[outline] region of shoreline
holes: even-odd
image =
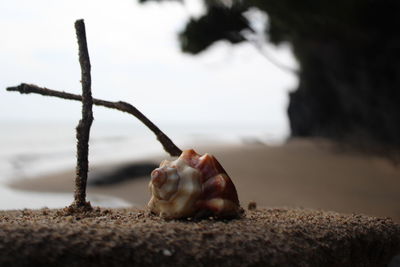
[[[274,146],[255,144],[229,145],[208,147],[202,146],[196,146],[195,150],[200,153],[213,153],[231,177],[237,188],[241,205],[246,208],[249,202],[255,201],[259,207],[286,207],[293,208],[302,207],[321,210],[330,210],[347,214],[358,213],[381,217],[389,217],[400,223],[400,166],[396,166],[385,158],[346,151],[343,151],[333,143],[322,139],[293,139],[282,145]],[[149,178],[143,175],[117,184],[103,186],[88,186],[88,195],[97,194],[113,196],[138,205],[144,207],[150,198],[147,187]],[[19,180],[8,184],[9,187],[20,190],[43,192],[73,192],[73,185],[74,169],[33,179]],[[118,169],[122,164],[105,166],[93,166],[89,173],[101,175],[113,168]],[[130,163],[131,164],[153,163],[157,164],[165,157],[157,156]]]

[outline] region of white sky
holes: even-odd
[[[85,19],[89,50],[92,66],[92,88],[94,97],[110,100],[122,100],[132,103],[156,123],[172,122],[182,124],[189,122],[202,123],[257,123],[288,129],[286,112],[289,90],[296,88],[297,78],[277,68],[259,54],[253,46],[246,44],[235,46],[220,42],[199,56],[190,56],[180,52],[176,35],[184,26],[190,14],[199,13],[199,8],[194,0],[185,6],[173,3],[139,5],[136,0],[73,0],[65,1],[43,0],[0,0],[0,120],[77,120],[80,116],[80,104],[68,101],[6,92],[4,88],[26,82],[79,94],[81,89],[79,81],[80,77],[74,21],[80,18]],[[97,108],[94,115],[96,120],[109,121],[122,121],[133,119],[116,111]],[[295,62],[288,48],[268,46],[270,53],[285,65],[294,66]]]

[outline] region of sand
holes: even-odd
[[[261,143],[231,146],[220,146],[206,147],[197,144],[194,148],[201,153],[208,152],[215,155],[230,175],[237,188],[242,205],[246,206],[251,201],[255,201],[259,207],[303,207],[315,209],[331,210],[344,213],[358,213],[382,217],[389,217],[400,223],[400,166],[385,158],[357,153],[341,149],[336,144],[320,139],[294,139],[281,146],[269,146]],[[143,208],[149,199],[149,193],[147,187],[149,177],[145,176],[120,183],[116,185],[99,187],[88,187],[88,194],[99,194],[115,196],[135,204]],[[74,174],[72,170],[42,177],[37,179],[19,180],[10,186],[18,189],[48,192],[72,192]],[[118,166],[106,166],[91,166],[91,174],[100,175],[111,168],[118,168]],[[158,163],[161,159],[169,157],[160,155],[159,157],[145,159],[141,162]]]
[[[400,250],[400,226],[389,219],[380,219],[358,215],[346,215],[330,212],[295,209],[274,209],[246,211],[242,218],[228,221],[221,221],[210,219],[198,221],[185,220],[177,221],[166,221],[143,210],[131,209],[110,210],[97,208],[93,212],[72,215],[62,210],[38,210],[0,211],[0,266],[230,266],[386,266]]]

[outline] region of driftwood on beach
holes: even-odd
[[[125,102],[111,102],[92,98],[91,85],[91,67],[86,37],[85,25],[83,20],[78,20],[74,23],[78,42],[79,54],[79,60],[81,71],[82,95],[77,95],[38,87],[38,86],[23,83],[15,87],[8,87],[6,91],[17,91],[23,94],[35,93],[46,96],[52,96],[72,100],[77,100],[82,102],[82,117],[76,128],[77,146],[77,160],[75,182],[74,202],[70,206],[71,211],[75,211],[79,212],[92,209],[90,202],[86,202],[86,193],[89,165],[88,154],[89,156],[89,146],[90,130],[93,120],[93,115],[92,108],[93,104],[104,106],[132,114],[150,129],[156,136],[158,140],[163,146],[166,151],[172,156],[179,156],[182,151],[152,122],[138,110],[133,106]]]

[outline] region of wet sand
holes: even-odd
[[[232,146],[218,146],[210,147],[198,146],[194,147],[197,152],[202,153],[208,152],[214,154],[224,167],[231,177],[237,188],[242,206],[246,207],[250,201],[255,201],[259,207],[302,207],[335,211],[349,214],[358,213],[381,217],[389,217],[400,223],[400,166],[384,158],[356,153],[342,150],[334,144],[324,140],[295,139],[281,146],[272,146],[256,144],[251,144]],[[88,187],[88,194],[99,194],[115,196],[135,204],[140,207],[144,207],[149,199],[149,195],[147,187],[149,177],[145,176],[113,185],[92,187]],[[45,176],[36,179],[22,180],[9,185],[14,188],[25,190],[48,192],[73,192],[73,170],[69,171]],[[118,166],[93,166],[90,173],[98,175],[110,168],[118,168]],[[157,163],[168,156],[161,156],[143,160],[143,162]]]
[[[379,219],[357,215],[343,215],[338,213],[296,209],[274,209],[246,211],[241,218],[228,221],[221,221],[210,219],[198,221],[183,220],[175,221],[166,221],[143,210],[131,209],[97,209],[91,212],[71,214],[66,210],[36,210],[0,211],[0,266],[9,266],[164,266],[386,266],[400,250],[400,226],[389,219]]]

